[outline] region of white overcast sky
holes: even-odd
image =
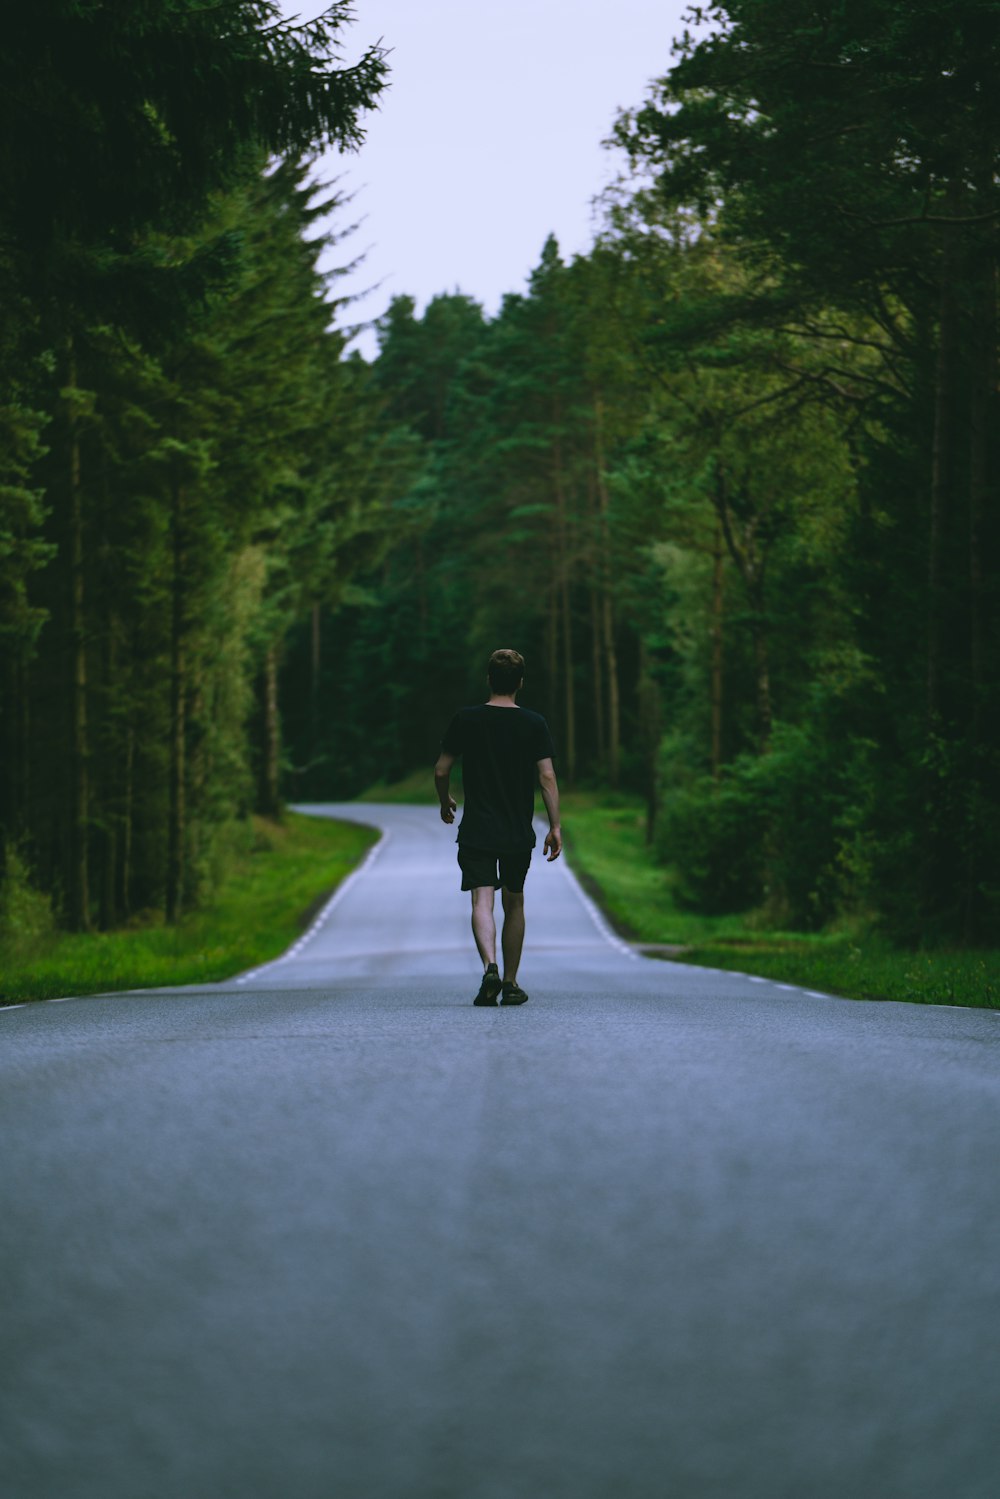
[[[566,255],[589,248],[593,238],[592,200],[612,176],[616,158],[601,148],[619,108],[640,104],[650,80],[669,70],[672,39],[683,30],[684,0],[375,0],[355,0],[355,21],[345,34],[347,62],[379,38],[390,51],[391,79],[380,109],[366,117],[367,138],[360,153],[326,158],[322,170],[355,195],[350,214],[364,220],[356,235],[336,252],[341,261],[366,250],[365,264],[337,287],[355,294],[379,285],[343,315],[348,322],[368,320],[380,315],[393,295],[412,294],[422,309],[435,293],[462,290],[495,312],[504,292],[521,290],[549,232],[555,233]],[[285,13],[315,15],[321,4],[282,0]],[[370,358],[376,348],[369,333],[356,344]]]

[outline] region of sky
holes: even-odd
[[[619,109],[640,104],[650,81],[670,69],[672,39],[683,30],[684,0],[399,0],[354,0],[355,21],[345,33],[345,62],[379,39],[390,50],[391,79],[380,109],[365,117],[366,141],[358,154],[329,154],[320,171],[354,196],[349,218],[363,220],[356,234],[327,259],[338,265],[364,251],[364,265],[337,283],[337,294],[364,295],[342,314],[342,321],[359,322],[380,316],[394,295],[411,294],[421,310],[435,293],[461,290],[495,313],[505,291],[521,291],[549,233],[554,232],[566,257],[589,248],[594,234],[593,200],[615,173],[617,157],[602,147]],[[285,11],[313,16],[322,6],[285,0]],[[369,359],[377,347],[370,331],[354,344]]]

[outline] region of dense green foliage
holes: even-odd
[[[47,901],[69,926],[111,928],[138,912],[160,909],[172,922],[218,880],[233,820],[278,809],[280,763],[276,657],[290,622],[343,586],[352,569],[382,546],[387,496],[404,482],[409,438],[392,433],[363,361],[346,359],[317,257],[338,238],[339,197],[313,182],[307,153],[327,142],[348,147],[360,139],[360,111],[375,103],[386,69],[377,49],[352,67],[337,67],[344,3],[304,27],[284,21],[272,0],[214,6],[163,0],[134,5],[45,0],[10,17],[0,69],[0,277],[6,316],[0,343],[0,854],[7,893],[17,888],[22,914]],[[24,893],[29,869],[38,899]]]
[[[524,701],[545,711],[555,732],[563,784],[616,787],[643,797],[650,854],[669,869],[677,908],[816,930],[841,918],[875,919],[901,939],[988,942],[1000,926],[1000,424],[996,407],[1000,0],[804,6],[785,0],[738,0],[705,9],[646,102],[615,126],[624,168],[593,250],[566,263],[551,238],[527,286],[491,317],[462,293],[394,301],[379,325],[378,359],[347,358],[317,261],[339,206],[310,184],[309,152],[322,142],[351,145],[385,70],[377,51],[351,69],[334,67],[345,5],[303,28],[282,22],[271,0],[218,7],[162,0],[131,6],[48,0],[12,20],[0,69],[0,290],[8,314],[0,337],[0,839],[22,920],[110,926],[151,907],[173,920],[216,880],[229,822],[292,797],[348,796],[431,763],[450,712],[481,694],[488,651],[515,644],[529,660]]]
[[[786,538],[813,555],[813,589],[823,588],[822,611],[797,612],[798,698],[775,682],[785,764],[734,766],[736,786],[766,812],[756,876],[801,919],[808,902],[819,918],[846,901],[872,904],[907,938],[936,932],[984,940],[1000,927],[1000,609],[997,384],[997,160],[1000,120],[993,80],[1000,57],[1000,6],[979,0],[942,9],[928,3],[812,8],[740,0],[708,11],[713,34],[683,42],[677,65],[642,110],[619,125],[619,137],[655,185],[617,219],[626,238],[664,213],[701,214],[735,278],[707,304],[666,325],[665,337],[690,355],[747,341],[759,347],[778,386],[767,417],[801,448],[806,413],[821,410],[844,448],[853,482],[820,531],[796,524]],[[771,600],[760,602],[761,618],[774,619]]]

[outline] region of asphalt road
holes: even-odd
[[[294,954],[230,985],[37,1005],[0,1012],[0,1125],[2,1129],[0,1490],[6,1499],[998,1499],[1000,1492],[1000,1014],[837,1000],[751,979],[637,958],[611,941],[562,862],[530,871],[523,1008],[473,1009],[478,976],[451,838],[432,809],[351,807],[344,814],[385,824],[390,833]]]

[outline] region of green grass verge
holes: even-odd
[[[679,949],[671,955],[696,964],[751,973],[850,998],[948,1004],[971,1007],[1000,1008],[1000,950],[899,950],[859,923],[852,928],[812,934],[766,930],[753,915],[710,917],[677,909],[672,894],[670,871],[654,864],[645,840],[643,808],[636,800],[599,794],[575,793],[564,797],[564,828],[570,862],[622,934],[641,943]]]
[[[123,931],[83,934],[53,933],[26,947],[0,947],[0,999],[7,1003],[127,989],[217,982],[280,955],[302,930],[317,909],[375,841],[378,833],[360,826],[290,813],[281,825],[257,819],[238,832],[229,865],[212,901],[172,926],[165,925],[160,914],[148,914]]]
[[[562,795],[562,817],[568,860],[622,936],[654,945],[689,946],[710,931],[719,936],[740,936],[746,928],[742,917],[709,918],[677,909],[671,896],[671,872],[654,863],[646,841],[644,808],[637,799],[622,794],[575,792]]]
[[[754,973],[809,989],[851,998],[1000,1009],[1000,954],[994,950],[941,949],[920,951],[898,950],[874,935],[850,937],[800,935],[729,945],[701,944],[682,954],[684,960],[714,967]]]
[[[438,800],[434,784],[433,767],[418,768],[401,780],[393,783],[378,782],[359,795],[355,800],[364,803],[437,805]],[[462,786],[461,762],[457,762],[452,769],[450,785],[452,792],[460,802]]]

